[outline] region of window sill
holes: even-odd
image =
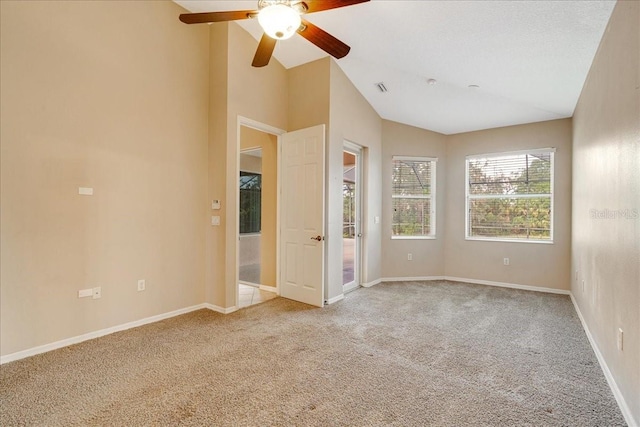
[[[391,236],[391,240],[436,240],[436,236]]]
[[[530,239],[532,240],[518,239],[505,239],[487,238],[465,237],[465,240],[472,241],[498,242],[509,243],[525,243],[542,244],[553,245],[555,241],[551,240],[536,240]]]

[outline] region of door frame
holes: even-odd
[[[364,147],[351,141],[345,139],[343,142],[343,152],[347,152],[355,156],[356,160],[356,184],[355,188],[356,192],[356,222],[354,256],[354,280],[346,288],[343,282],[343,294],[352,291],[362,286],[362,266],[363,232],[363,183],[363,173]]]
[[[276,136],[277,142],[276,152],[277,154],[277,166],[276,185],[277,186],[276,217],[276,294],[280,296],[280,264],[281,260],[280,253],[280,214],[281,169],[281,137],[286,131],[257,121],[240,115],[237,115],[237,141],[235,157],[236,159],[236,175],[239,176],[240,166],[241,140],[241,128],[245,127]],[[237,308],[239,304],[239,253],[240,247],[238,239],[238,244],[236,244],[234,285],[235,293],[235,307]],[[239,191],[235,191],[234,198],[235,198],[236,216],[238,215],[240,203]],[[235,238],[239,239],[239,222],[236,217]]]

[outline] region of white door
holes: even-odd
[[[325,125],[313,127],[287,133],[282,136],[281,177],[281,243],[280,296],[322,308],[324,299],[324,147]]]

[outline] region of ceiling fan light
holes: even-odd
[[[301,18],[299,13],[292,8],[283,4],[274,4],[261,9],[258,15],[258,20],[265,33],[270,37],[274,39],[281,40],[288,39],[297,31],[301,24]]]

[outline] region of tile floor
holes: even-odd
[[[250,285],[239,284],[239,302],[238,307],[241,308],[256,304],[270,300],[277,297],[276,293],[267,291],[261,290],[257,287],[249,286]]]

